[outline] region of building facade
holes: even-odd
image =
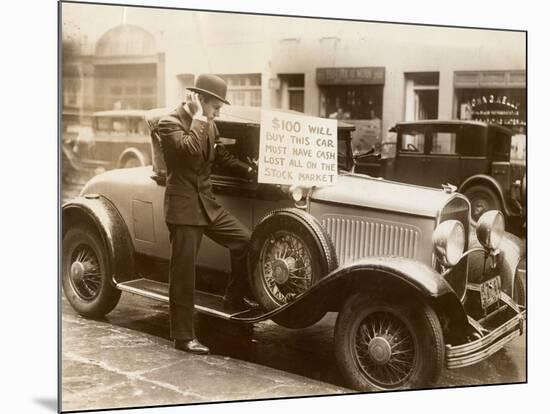
[[[92,111],[119,108],[148,108],[175,105],[185,97],[185,87],[192,85],[197,74],[204,72],[217,74],[228,80],[228,99],[234,104],[298,110],[309,115],[344,119],[356,125],[355,145],[359,149],[380,143],[388,129],[398,121],[418,119],[478,119],[509,126],[523,135],[526,129],[526,34],[520,32],[297,18],[74,4],[63,4],[63,23],[77,25],[78,33],[68,28],[63,33],[64,37],[86,38],[80,52],[63,61],[63,114],[77,114],[82,123]],[[84,20],[90,13],[98,17],[86,26]]]

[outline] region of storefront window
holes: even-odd
[[[305,96],[305,79],[304,74],[279,74],[278,77],[280,84],[278,95],[281,108],[304,112]]]
[[[95,67],[94,95],[95,107],[96,110],[122,109],[149,109],[153,108],[157,105],[156,68],[156,64],[123,64],[119,65],[104,65]]]
[[[330,85],[321,88],[322,100],[321,115],[325,117],[330,117],[340,119],[367,120],[376,119],[380,119],[382,111],[382,107],[383,85]]]
[[[420,72],[418,73],[409,73],[405,74],[405,120],[438,119],[439,84],[439,72]]]
[[[505,126],[510,128],[518,133],[524,133],[526,125],[526,90],[522,88],[498,89],[456,89],[457,103],[457,118],[476,120]]]
[[[356,129],[352,134],[352,141],[353,151],[356,153],[367,151],[373,146],[379,149],[381,142],[381,124],[383,89],[383,85],[331,85],[321,87],[321,116],[336,119],[342,119],[354,125]]]
[[[228,86],[227,97],[231,104],[238,105],[254,106],[258,107],[261,106],[261,74],[219,74],[219,76],[225,80]]]
[[[355,126],[355,130],[352,134],[352,145],[354,153],[361,153],[374,147],[380,150],[381,144],[381,125],[383,102],[383,90],[385,82],[385,67],[337,67],[335,68],[317,68],[316,79],[320,92],[320,116],[335,119],[342,119]]]

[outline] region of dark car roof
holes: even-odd
[[[512,135],[513,131],[508,128],[495,124],[491,124],[484,122],[480,121],[466,120],[449,120],[434,119],[430,120],[426,120],[406,121],[398,122],[389,130],[395,133],[395,128],[401,126],[428,125],[467,125],[476,126],[484,128],[491,128],[499,130],[507,134]]]

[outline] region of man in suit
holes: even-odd
[[[196,339],[193,324],[195,277],[195,263],[203,234],[230,250],[232,272],[225,292],[224,303],[232,308],[243,309],[255,305],[244,297],[247,285],[246,257],[250,238],[250,231],[218,203],[213,194],[210,178],[211,169],[214,162],[245,177],[252,175],[254,171],[252,167],[236,158],[221,146],[214,145],[218,132],[214,121],[224,103],[229,104],[226,98],[227,87],[225,82],[217,76],[204,74],[197,77],[191,96],[173,112],[158,121],[158,130],[167,171],[164,213],[170,236],[171,254],[169,270],[170,326],[175,348],[198,354],[207,354],[210,350]]]

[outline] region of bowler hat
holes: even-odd
[[[194,92],[203,93],[212,96],[217,99],[227,104],[231,104],[226,100],[227,86],[225,81],[221,78],[215,75],[209,74],[200,74],[196,79],[194,87],[188,87],[187,89]]]

